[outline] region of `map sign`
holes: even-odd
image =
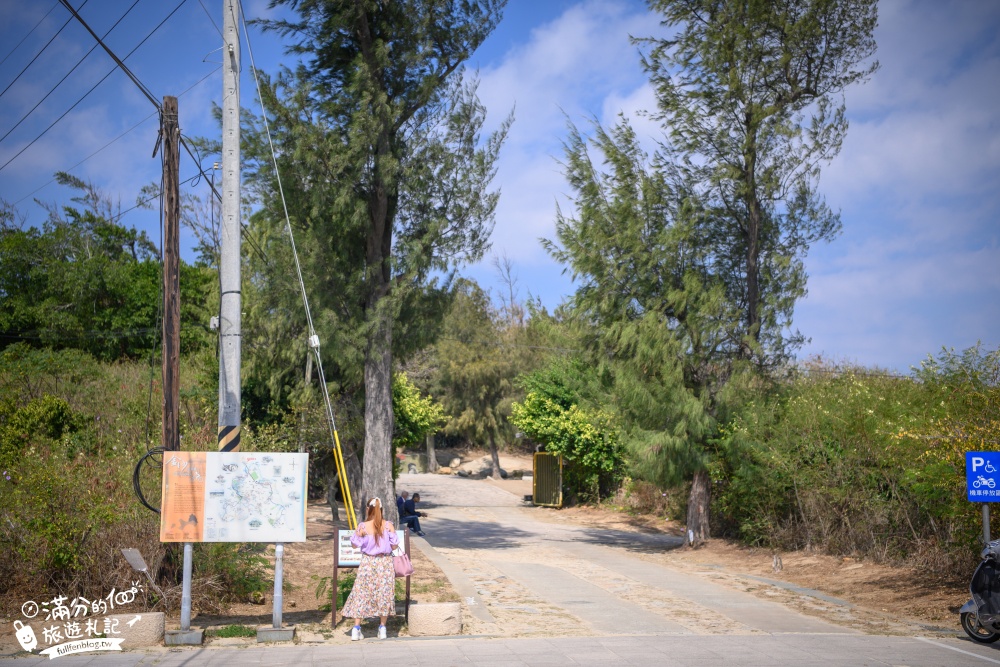
[[[966,452],[967,494],[967,500],[974,502],[1000,502],[1000,452]]]
[[[162,542],[261,542],[276,543],[306,541],[306,497],[308,474],[308,454],[290,453],[218,452],[178,452],[164,452],[163,485],[160,536]]]

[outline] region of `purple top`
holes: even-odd
[[[353,546],[360,549],[363,553],[371,556],[380,555],[388,555],[399,544],[398,536],[395,530],[388,530],[389,523],[384,523],[384,532],[377,544],[373,535],[367,532],[364,536],[360,536],[356,530],[351,536],[350,541]]]

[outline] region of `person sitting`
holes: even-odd
[[[416,510],[416,505],[420,500],[420,493],[414,493],[412,497],[403,501],[403,508],[400,515],[400,522],[405,525],[410,526],[414,533],[419,536],[424,536],[425,534],[421,529],[419,521],[419,517],[427,515]]]
[[[409,494],[406,490],[401,491],[399,496],[396,497],[396,501],[398,516],[402,518],[404,511],[404,505],[406,501],[409,497]]]

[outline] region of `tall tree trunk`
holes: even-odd
[[[428,433],[426,437],[427,472],[437,472],[439,466],[436,458],[435,447],[435,435],[432,433]]]
[[[361,495],[355,501],[360,521],[364,519],[368,500],[378,496],[384,504],[384,515],[395,516],[394,483],[392,477],[392,442],[393,420],[391,386],[391,350],[392,324],[386,310],[380,308],[375,314],[377,321],[369,341],[365,362],[365,444]]]
[[[377,142],[372,190],[369,202],[369,227],[366,237],[366,270],[369,287],[366,303],[366,311],[370,324],[365,357],[365,435],[362,491],[356,509],[361,520],[366,515],[368,501],[377,496],[383,501],[383,516],[396,517],[393,471],[392,352],[392,309],[388,307],[391,296],[391,259],[393,226],[397,200],[393,177],[384,171],[393,169],[386,161],[390,155],[390,126],[384,107],[379,110],[382,126]]]
[[[496,444],[495,433],[490,429],[489,434],[490,451],[492,462],[492,475],[494,479],[498,480],[502,478],[498,454],[498,449]]]
[[[342,440],[341,443],[341,448],[347,475],[347,484],[356,512],[364,516],[363,506],[359,508],[361,502],[362,488],[362,467],[356,449],[352,443]]]
[[[762,207],[756,188],[756,164],[758,156],[756,142],[758,128],[750,110],[745,120],[745,128],[748,144],[744,157],[744,184],[748,215],[745,231],[746,235],[746,279],[747,283],[746,328],[745,335],[755,343],[759,343],[761,332],[761,303],[759,279],[760,275],[759,263],[761,250],[760,240],[763,223]],[[744,340],[740,347],[740,356],[745,359],[751,358],[754,352],[748,340]]]
[[[710,499],[710,485],[711,481],[708,472],[703,469],[695,473],[689,497],[687,513],[687,532],[685,538],[686,543],[690,546],[698,546],[710,537],[709,515]]]
[[[755,195],[751,194],[750,213],[747,226],[747,250],[746,263],[747,297],[746,330],[745,335],[752,339],[755,343],[759,343],[761,331],[759,269],[761,220],[761,206]],[[750,358],[753,352],[749,344],[745,341],[741,347],[741,357]]]

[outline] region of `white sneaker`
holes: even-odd
[[[386,632],[386,628],[384,625],[380,625],[378,631],[378,639],[382,640],[386,639],[387,635]]]
[[[357,626],[354,626],[351,633],[351,641],[357,641],[363,639],[363,634],[362,636],[361,628]]]

